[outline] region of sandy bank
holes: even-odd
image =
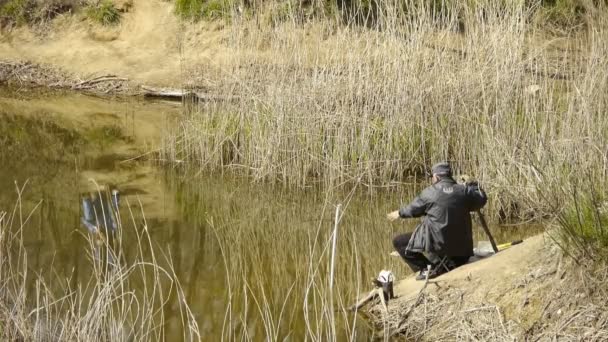
[[[602,284],[606,277],[606,271],[587,265],[578,265],[571,259],[562,255],[561,251],[547,235],[539,235],[494,256],[462,267],[425,284],[411,277],[398,282],[395,289],[397,299],[391,301],[387,312],[378,304],[366,310],[382,335],[400,336],[415,340],[436,341],[477,340],[492,341],[515,340],[543,341],[548,340],[605,340],[608,336],[608,305]]]

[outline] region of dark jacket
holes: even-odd
[[[425,216],[422,223],[416,228],[409,242],[407,250],[413,252],[430,252],[447,256],[473,256],[472,226],[470,212],[478,210],[486,204],[487,200],[486,194],[481,190],[477,184],[459,184],[451,178],[446,177],[423,190],[421,194],[407,206],[399,210],[400,217],[405,218]]]

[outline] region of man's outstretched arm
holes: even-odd
[[[407,206],[396,211],[390,212],[392,213],[387,214],[387,218],[392,222],[398,218],[411,218],[423,216],[426,212],[426,201],[420,196],[418,196]]]

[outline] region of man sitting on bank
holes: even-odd
[[[473,247],[472,226],[470,212],[481,209],[487,203],[487,197],[477,183],[458,184],[452,177],[452,170],[450,164],[445,161],[432,166],[432,185],[423,190],[420,195],[407,206],[386,215],[391,222],[399,218],[411,218],[425,216],[423,220],[412,233],[401,234],[394,238],[393,243],[396,250],[414,272],[421,271],[416,279],[421,280],[426,279],[427,265],[431,265],[431,270],[428,277],[432,278],[467,263],[468,259],[473,255]]]

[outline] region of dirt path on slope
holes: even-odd
[[[44,65],[52,65],[75,75],[80,75],[84,78],[94,75],[112,74],[134,80],[141,84],[177,87],[183,84],[194,65],[221,60],[225,54],[221,42],[226,34],[209,23],[182,25],[179,18],[175,15],[172,2],[156,0],[135,0],[131,11],[123,15],[121,22],[118,26],[106,28],[88,21],[80,15],[68,15],[55,19],[45,34],[35,33],[27,27],[20,28],[10,32],[0,33],[0,59],[20,61],[25,60]],[[205,30],[198,30],[204,26]]]

